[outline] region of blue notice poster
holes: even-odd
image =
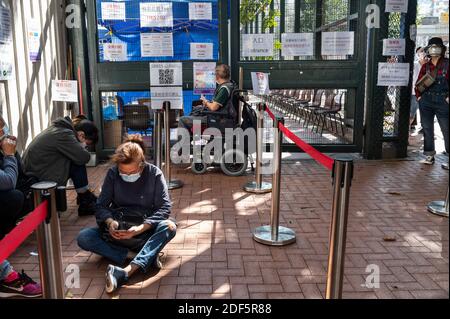
[[[181,0],[140,0],[114,1],[115,6],[107,5],[113,0],[96,0],[99,56],[100,62],[108,62],[104,54],[104,44],[126,44],[126,61],[130,62],[137,61],[192,61],[191,54],[191,43],[203,43],[212,44],[213,48],[212,61],[219,61],[219,17],[218,0],[197,0],[193,1]],[[148,47],[148,43],[141,45],[142,34],[158,34],[172,33],[173,37],[173,53],[169,52],[171,56],[148,56],[148,50],[141,52],[142,48]],[[165,9],[170,2],[172,13],[165,14],[173,20],[166,24],[158,23],[150,23],[153,6],[145,5],[161,3]],[[189,3],[211,3],[211,15],[207,14],[202,17],[198,15],[191,21]],[[112,8],[117,7],[117,13],[111,12],[111,8],[104,13],[107,19],[102,18],[102,2],[104,7]],[[144,18],[148,22],[142,23],[141,8],[146,8]],[[125,7],[125,20],[123,14],[123,7]],[[158,27],[150,25],[161,25]],[[205,18],[212,18],[210,21]]]

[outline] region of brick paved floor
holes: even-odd
[[[64,263],[79,265],[81,273],[81,288],[68,290],[68,298],[278,298],[323,298],[326,280],[328,235],[331,200],[331,175],[312,160],[284,163],[282,185],[281,224],[293,228],[299,237],[296,244],[280,248],[264,246],[253,242],[251,232],[256,227],[269,222],[271,195],[254,196],[241,191],[242,185],[253,177],[229,178],[216,171],[200,176],[193,176],[188,168],[178,168],[174,174],[186,183],[185,188],[172,192],[174,213],[179,223],[178,236],[165,248],[164,267],[161,271],[135,277],[128,285],[111,297],[104,292],[104,272],[108,262],[95,255],[80,250],[74,240],[81,228],[95,225],[94,218],[77,218],[74,193],[69,194],[69,211],[62,216],[62,238]],[[428,214],[425,208],[429,201],[445,198],[449,174],[438,165],[425,167],[410,159],[405,161],[358,161],[352,190],[348,234],[344,291],[344,298],[449,298],[449,235],[448,220]],[[36,240],[32,237],[9,259],[17,269],[24,269],[35,278],[39,277],[37,259],[29,253],[36,250]],[[377,265],[380,270],[380,289],[365,288],[367,265]],[[103,165],[89,171],[92,183],[99,189],[107,168]],[[384,241],[384,237],[393,237],[396,241]]]

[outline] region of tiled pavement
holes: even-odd
[[[293,228],[298,236],[297,243],[286,247],[267,247],[253,241],[251,232],[256,227],[269,222],[271,195],[250,195],[240,189],[251,177],[229,178],[216,171],[200,176],[193,176],[188,168],[178,168],[174,174],[187,184],[183,189],[172,192],[175,215],[179,224],[177,237],[165,248],[164,267],[159,273],[139,274],[131,283],[111,297],[104,292],[104,272],[108,262],[95,255],[79,250],[75,238],[81,228],[95,225],[94,218],[77,218],[74,193],[69,195],[69,212],[62,215],[62,237],[64,264],[75,264],[80,267],[81,285],[80,289],[69,289],[67,298],[183,298],[323,298],[326,280],[328,235],[331,203],[331,174],[311,160],[284,163],[281,198],[281,224]],[[425,167],[414,161],[358,161],[351,196],[345,274],[344,298],[449,298],[449,236],[448,219],[427,214],[425,207],[430,200],[444,199],[448,183],[448,172],[441,169],[440,165]],[[16,268],[25,270],[35,278],[39,277],[37,259],[29,253],[35,250],[35,240],[32,236],[10,259]],[[380,270],[380,288],[365,288],[367,265],[377,265]],[[106,170],[106,165],[89,170],[92,183],[99,189]],[[386,237],[395,238],[395,241],[385,241]]]

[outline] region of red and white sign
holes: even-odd
[[[102,2],[101,4],[101,8],[102,20],[126,20],[126,11],[125,2]]]
[[[191,43],[190,45],[191,59],[196,60],[212,60],[213,58],[213,44],[211,43]]]
[[[406,46],[406,42],[405,39],[384,39],[383,42],[383,56],[401,56],[405,55]]]
[[[104,45],[103,43],[104,60],[107,61],[112,61],[116,62],[121,61],[127,61],[127,44],[125,43],[105,43]]]
[[[194,3],[190,2],[189,5],[189,19],[192,20],[212,20],[212,4],[208,2],[198,2]]]
[[[252,72],[251,75],[252,78],[253,92],[254,95],[266,95],[270,94],[269,79],[269,75],[268,73],[256,72]]]
[[[58,80],[52,80],[52,101],[57,102],[67,102],[78,103],[78,81]]]

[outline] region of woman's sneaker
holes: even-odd
[[[128,281],[128,277],[127,274],[122,268],[111,265],[109,265],[106,272],[106,291],[109,295],[118,289]]]
[[[432,165],[435,163],[435,159],[434,156],[426,156],[426,158],[425,159],[420,161],[421,164]]]
[[[160,253],[159,253],[157,257],[156,257],[154,262],[153,263],[153,267],[158,270],[161,270],[163,268],[163,264],[161,260],[161,259],[164,255],[164,253],[162,252]]]
[[[0,282],[0,298],[18,297],[35,298],[42,296],[42,290],[40,285],[35,282],[28,276],[27,276],[22,269],[22,273],[13,272],[4,280]]]

